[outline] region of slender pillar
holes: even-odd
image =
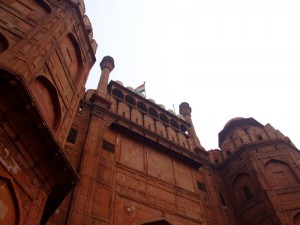
[[[97,105],[107,108],[109,108],[110,107],[112,103],[108,98],[107,87],[110,73],[114,68],[114,60],[113,58],[109,56],[105,56],[102,60],[100,64],[101,70],[102,70],[100,78],[97,89],[96,90],[92,97],[92,102]]]
[[[100,64],[101,69],[102,71],[100,79],[98,84],[97,91],[96,90],[97,95],[102,97],[105,98],[106,98],[107,94],[107,88],[110,72],[114,69],[115,65],[114,64],[114,60],[113,58],[109,56],[105,56],[102,60]]]

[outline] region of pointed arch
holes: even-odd
[[[300,212],[299,212],[294,216],[293,220],[293,224],[296,225],[300,225]]]
[[[124,100],[124,95],[122,91],[116,88],[114,88],[112,92],[113,95],[118,98],[122,100]]]
[[[289,186],[288,185],[299,183],[296,176],[289,165],[285,162],[280,160],[274,159],[270,159],[264,166],[264,172],[266,176],[268,182],[270,186],[274,188],[277,187]]]
[[[75,85],[80,79],[81,74],[83,67],[83,63],[80,46],[76,38],[73,33],[68,33],[62,41],[60,45],[60,49],[61,49],[64,59],[69,70],[71,76]]]
[[[125,101],[131,105],[134,106],[136,106],[136,102],[134,98],[132,96],[128,95],[125,96]]]
[[[169,124],[169,120],[167,116],[165,114],[161,113],[159,115],[160,120],[166,123],[167,124]]]
[[[33,84],[33,88],[32,89],[37,101],[37,103],[40,107],[42,112],[43,112],[44,116],[54,130],[57,130],[60,124],[61,118],[61,109],[59,99],[56,88],[55,87],[45,76],[41,75],[39,75],[36,79]]]
[[[43,0],[35,0],[46,12],[50,14],[52,11],[51,7]]]
[[[236,200],[239,205],[244,203],[250,200],[256,195],[257,191],[257,190],[252,179],[249,174],[245,173],[239,173],[235,178],[232,183],[235,196]]]
[[[20,216],[19,206],[15,192],[11,183],[10,180],[4,177],[0,176],[0,210],[1,208],[0,213],[1,214],[0,219],[0,224],[15,225],[19,224]]]
[[[154,117],[157,118],[158,118],[158,114],[156,110],[152,107],[150,107],[149,110],[149,114]]]

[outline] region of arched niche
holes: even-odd
[[[0,54],[1,54],[7,50],[9,46],[9,43],[5,36],[0,32]]]
[[[277,187],[282,187],[290,185],[295,184],[298,182],[296,177],[294,173],[291,169],[289,165],[281,160],[271,159],[265,164],[264,168],[264,172],[266,175],[267,180],[270,186],[274,188]]]
[[[299,212],[294,216],[293,220],[293,224],[296,225],[300,225],[300,212]]]
[[[233,188],[236,200],[236,201],[239,205],[244,203],[250,200],[256,195],[257,191],[255,186],[250,176],[246,173],[241,173],[237,175],[233,181]]]
[[[112,94],[119,99],[124,100],[124,96],[123,92],[116,88],[114,90],[113,88]]]
[[[0,176],[0,224],[11,225],[15,225],[19,224],[20,213],[19,212],[19,207],[16,195],[14,191],[13,187],[8,179],[5,178]]]
[[[156,110],[154,108],[150,107],[149,110],[148,110],[150,115],[156,118],[158,118],[158,114]]]
[[[62,41],[60,45],[60,46],[66,65],[68,68],[72,79],[75,84],[79,81],[83,66],[82,58],[81,54],[80,47],[75,37],[72,33],[69,33]]]
[[[144,103],[139,101],[138,103],[137,101],[137,107],[141,110],[145,112],[147,112],[147,108],[145,104]]]
[[[32,90],[34,94],[38,104],[45,118],[54,130],[56,130],[59,126],[61,118],[61,109],[58,96],[56,89],[52,83],[45,77],[41,75],[36,78],[37,79],[33,82],[33,86]]]
[[[43,0],[35,0],[35,2],[37,2],[46,12],[50,14],[52,11],[51,7]]]
[[[177,122],[173,119],[171,119],[170,122],[171,125],[177,129],[179,129],[179,126]]]
[[[168,124],[169,124],[169,120],[167,116],[165,114],[161,113],[160,113],[159,117],[161,120],[162,121]]]
[[[128,95],[125,96],[125,101],[131,105],[134,106],[136,106],[136,102],[134,98],[132,96]]]

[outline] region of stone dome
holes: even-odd
[[[153,103],[156,103],[154,99],[149,98],[148,100]]]
[[[230,126],[228,125],[232,123],[232,122],[245,119],[244,117],[236,117],[231,119],[225,124],[224,128],[228,126]]]
[[[174,115],[176,115],[175,111],[171,109],[168,109],[167,111]]]
[[[145,98],[145,94],[143,93],[138,93],[138,95],[139,95],[144,98]]]
[[[164,109],[166,109],[164,105],[162,104],[158,104],[158,106]]]
[[[125,86],[122,84],[124,83],[118,80],[115,81],[115,82],[122,86]]]
[[[263,128],[264,126],[260,123],[251,117],[250,118],[236,117],[227,122],[222,130],[222,131],[219,132],[219,148],[223,142],[226,138],[229,133],[237,127],[244,126],[252,126],[259,127]]]

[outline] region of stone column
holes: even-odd
[[[115,67],[113,58],[109,56],[105,56],[102,60],[100,64],[101,69],[102,71],[101,75],[96,92],[97,95],[102,97],[105,98],[106,98],[107,94],[107,87],[110,73],[114,68]]]

